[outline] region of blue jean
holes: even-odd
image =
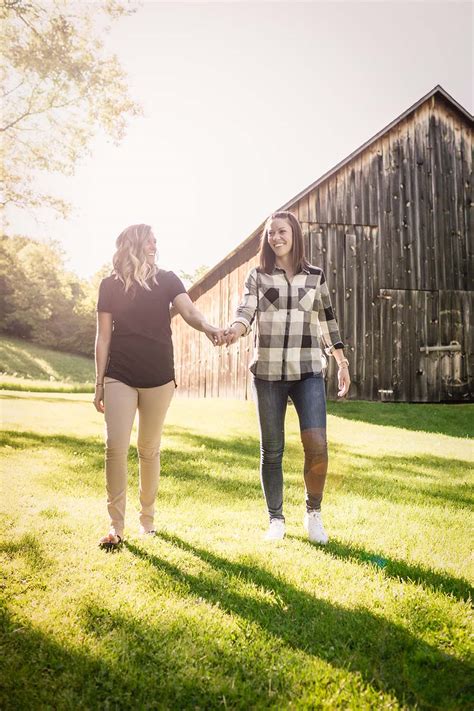
[[[252,389],[256,403],[259,422],[261,451],[260,468],[261,481],[270,519],[279,518],[284,520],[283,511],[283,479],[282,462],[285,442],[284,423],[289,395],[299,417],[300,433],[305,455],[304,472],[307,511],[320,510],[327,470],[326,405],[324,378],[321,372],[305,379],[294,381],[269,381],[253,377]]]

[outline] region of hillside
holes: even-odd
[[[17,390],[39,390],[88,391],[92,389],[94,381],[94,360],[85,357],[48,349],[24,340],[2,336],[0,344],[0,387]]]

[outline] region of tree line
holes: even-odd
[[[87,356],[93,356],[95,331],[95,311],[98,285],[103,277],[110,273],[110,267],[105,266],[90,280],[82,279],[66,268],[63,249],[53,241],[46,243],[22,236],[2,236],[0,243],[0,330],[5,334],[29,340],[47,347]]]
[[[50,173],[72,175],[79,160],[90,154],[93,137],[100,131],[117,144],[123,138],[129,121],[140,115],[142,108],[130,97],[127,76],[117,57],[106,48],[105,38],[114,22],[134,13],[139,6],[129,0],[95,0],[94,5],[68,0],[0,0],[0,16],[2,72],[0,76],[2,165],[0,206],[5,235],[0,238],[0,331],[58,349],[89,356],[93,354],[96,291],[102,272],[89,282],[66,270],[63,251],[56,242],[40,242],[28,237],[16,236],[10,225],[21,211],[48,210],[67,217],[71,206],[44,188]]]
[[[140,5],[133,0],[95,0],[94,5],[66,0],[0,0],[0,16],[2,72],[0,76],[2,165],[0,208],[3,212],[2,221],[6,234],[0,238],[0,332],[33,341],[48,347],[88,356],[93,354],[97,290],[101,278],[111,272],[109,267],[104,267],[90,280],[81,279],[66,268],[63,249],[54,240],[46,243],[24,236],[17,236],[10,231],[11,218],[27,209],[30,214],[45,208],[67,217],[71,207],[56,195],[44,190],[44,177],[51,173],[72,175],[80,158],[90,155],[93,138],[100,130],[116,144],[124,137],[128,123],[142,113],[141,107],[130,97],[127,76],[117,57],[107,49],[104,39],[115,22],[133,14]],[[208,269],[202,265],[192,274],[179,273],[186,284],[192,283]]]
[[[64,251],[58,243],[52,240],[45,243],[23,236],[4,236],[0,240],[0,333],[32,341],[49,348],[92,357],[94,352],[97,295],[100,281],[112,273],[112,265],[105,265],[90,279],[82,279],[66,268]],[[181,270],[177,273],[187,286],[198,280],[209,268],[205,266],[200,266],[191,274]]]

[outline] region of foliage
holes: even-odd
[[[0,238],[0,302],[1,310],[0,331],[10,335],[31,340],[42,345],[89,356],[93,355],[93,347],[95,332],[95,306],[96,292],[92,285],[65,269],[63,252],[56,242],[43,243],[24,237],[4,237]]]
[[[5,397],[5,473],[9,476],[0,505],[0,664],[2,668],[1,709],[279,709],[373,710],[442,709],[448,711],[472,708],[471,621],[470,519],[472,450],[461,438],[403,429],[403,414],[393,427],[329,417],[330,469],[323,512],[331,540],[326,548],[309,544],[303,530],[303,456],[294,408],[288,412],[285,466],[285,508],[288,536],[275,546],[260,541],[266,522],[258,472],[259,448],[255,413],[251,402],[174,400],[168,414],[161,451],[162,473],[158,502],[157,537],[137,537],[138,462],[134,448],[129,457],[129,497],[125,546],[112,556],[97,549],[97,539],[106,532],[106,506],[103,473],[103,417],[96,413],[88,395],[26,396],[22,394]],[[432,406],[413,406],[420,430]]]
[[[0,13],[4,62],[2,77],[2,108],[3,178],[5,185],[3,205],[11,204],[21,208],[48,206],[67,212],[67,206],[52,195],[39,193],[35,187],[35,172],[40,171],[54,171],[71,175],[79,158],[89,151],[93,137],[100,128],[114,141],[120,140],[124,134],[128,118],[138,113],[138,106],[129,98],[125,74],[116,57],[106,51],[103,39],[112,21],[131,12],[130,3],[116,0],[98,0],[93,3],[62,0],[2,0]]]
[[[205,275],[209,271],[210,267],[205,265],[201,265],[192,272],[188,273],[182,270],[178,271],[178,276],[180,277],[187,287],[191,286]]]

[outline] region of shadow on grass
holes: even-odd
[[[129,551],[155,568],[160,577],[164,575],[186,586],[189,596],[216,604],[224,611],[238,616],[257,625],[264,631],[291,648],[322,659],[334,666],[359,673],[366,683],[377,689],[394,694],[401,703],[416,703],[423,707],[454,708],[465,700],[466,684],[472,669],[465,663],[410,634],[406,629],[364,609],[348,610],[301,591],[257,565],[235,562],[189,544],[177,536],[159,533],[161,539],[201,559],[212,567],[213,575],[207,578],[204,574],[194,575],[158,556],[131,543],[125,544]],[[242,581],[273,592],[278,604],[247,596],[241,590]],[[216,574],[220,575],[220,581],[216,582]]]
[[[327,401],[328,414],[350,420],[356,420],[376,425],[389,426],[407,430],[418,431],[441,434],[459,438],[474,437],[474,426],[473,405],[464,403],[457,404],[405,403],[385,403],[345,400],[340,401]]]
[[[23,709],[110,709],[134,711],[138,709],[222,709],[224,693],[228,700],[234,694],[238,703],[238,690],[232,691],[230,679],[227,683],[223,672],[232,673],[232,659],[220,654],[207,637],[201,647],[195,631],[191,635],[184,624],[175,624],[173,630],[165,636],[160,628],[137,622],[131,614],[125,616],[91,605],[82,611],[83,625],[93,641],[93,651],[71,647],[18,618],[0,604],[0,642],[2,653],[0,664],[2,675],[0,686],[0,708],[4,711],[16,711]],[[215,663],[215,669],[208,670],[198,659],[205,659],[209,654]],[[176,654],[176,647],[183,639],[187,641],[188,649],[180,654]],[[251,684],[244,683],[247,693],[251,700],[253,691]],[[222,677],[216,681],[211,671],[222,671]],[[189,650],[196,650],[196,660]],[[264,671],[263,658],[259,670]],[[242,708],[250,708],[251,702]]]
[[[335,456],[330,459],[330,474],[328,484],[333,495],[352,493],[363,498],[406,504],[463,507],[472,506],[472,487],[456,480],[469,475],[472,470],[468,462],[429,455],[403,456],[369,456],[340,445],[331,445],[331,451]],[[225,496],[234,501],[244,501],[251,497],[262,499],[259,477],[258,439],[204,437],[196,433],[171,428],[169,434],[165,431],[164,442],[169,441],[174,447],[163,447],[161,454],[162,479],[174,479],[178,485],[174,491],[173,500],[184,499],[198,491],[202,501],[211,496]],[[99,439],[87,439],[61,435],[42,435],[31,432],[4,432],[3,444],[16,449],[51,448],[69,457],[69,463],[65,461],[60,478],[54,473],[41,475],[41,481],[55,490],[101,494],[104,489],[103,477],[104,447]],[[299,471],[303,465],[303,454],[300,445],[287,445],[286,458],[288,469],[285,481],[286,501],[301,500],[303,493],[302,476]],[[129,485],[136,486],[138,466],[136,448],[131,446],[129,456]],[[162,490],[161,496],[166,497],[166,490]]]
[[[470,477],[473,467],[466,461],[449,459],[432,455],[410,455],[406,456],[361,454],[339,444],[331,444],[330,449],[330,472],[328,487],[334,482],[343,493],[353,493],[364,498],[377,498],[402,504],[413,503],[423,505],[445,505],[470,507],[474,504],[473,487],[457,480]],[[255,482],[237,480],[238,489],[244,485],[249,494],[261,495],[261,488],[258,480],[259,460],[259,442],[257,438],[218,438],[200,435],[184,429],[174,428],[170,440],[176,435],[176,441],[197,448],[204,448],[203,456],[212,463],[212,468],[222,466],[229,468],[243,464],[255,472]],[[300,500],[302,496],[302,476],[297,469],[303,469],[303,451],[299,444],[287,444],[284,462],[291,468],[292,474],[285,477],[286,499]],[[183,452],[178,454],[173,449],[173,462],[167,466],[180,479],[180,472],[187,470],[179,459],[187,457]],[[331,459],[331,453],[345,460],[342,467]],[[220,476],[216,483],[228,486]],[[188,470],[185,478],[193,478],[193,472]],[[336,465],[340,473],[335,473]]]
[[[367,565],[377,570],[382,570],[385,576],[402,581],[418,584],[426,589],[444,593],[464,602],[474,601],[474,589],[466,579],[452,576],[446,573],[390,557],[380,552],[370,551],[361,547],[343,542],[332,538],[322,551],[344,561],[348,560]],[[289,540],[294,539],[312,546],[307,537],[288,535]]]
[[[332,453],[341,459],[337,464],[337,472],[331,470],[328,485],[344,493],[353,493],[363,498],[372,499],[381,499],[397,503],[425,505],[450,505],[454,507],[472,507],[474,500],[474,487],[466,481],[472,477],[472,466],[469,462],[427,454],[403,456],[393,455],[372,455],[353,451],[348,447],[335,444],[330,447]]]
[[[175,439],[176,448],[170,449],[164,446],[161,450],[161,468],[162,486],[166,479],[174,480],[178,485],[172,499],[195,496],[197,489],[201,500],[209,500],[211,506],[212,497],[220,495],[234,501],[246,501],[251,497],[261,497],[261,489],[257,471],[254,476],[248,478],[234,473],[226,474],[221,470],[246,465],[251,468],[254,463],[258,468],[258,460],[244,453],[246,446],[240,439],[224,440],[180,435]],[[63,435],[42,435],[31,432],[5,431],[1,437],[0,443],[12,449],[33,451],[37,449],[50,448],[70,459],[62,464],[60,478],[55,471],[40,475],[40,481],[54,491],[102,495],[105,490],[103,477],[104,457],[104,444],[98,439],[86,439]],[[129,474],[128,479],[129,486],[136,486],[138,481],[138,458],[136,448],[131,446],[128,461]],[[185,446],[192,446],[192,451],[180,451],[179,444],[184,441]],[[165,492],[162,488],[161,497],[165,501]],[[168,440],[174,441],[171,433]],[[165,432],[164,440],[168,439]]]
[[[276,707],[268,701],[277,696],[277,708],[281,708],[281,700],[292,696],[292,667],[287,663],[276,668],[268,665],[275,648],[255,638],[255,629],[249,623],[243,630],[233,623],[223,630],[216,619],[209,621],[214,612],[206,608],[204,616],[194,608],[189,615],[187,609],[178,604],[178,610],[170,616],[166,615],[155,625],[136,620],[131,615],[112,613],[101,605],[86,603],[81,612],[81,621],[87,634],[95,636],[100,643],[106,638],[109,648],[116,646],[120,655],[124,646],[133,664],[132,671],[140,670],[140,676],[149,680],[143,690],[139,688],[135,708],[190,709],[236,708],[243,709]],[[194,600],[195,605],[202,605],[205,600]],[[272,690],[269,694],[269,678],[272,678]],[[221,618],[226,611],[218,610]],[[146,699],[139,699],[144,691]]]
[[[202,447],[213,454],[213,457],[225,464],[227,461],[231,464],[243,460],[252,464],[259,461],[260,445],[258,435],[252,436],[228,436],[224,435],[216,437],[212,437],[208,435],[203,435],[188,428],[184,428],[173,425],[169,430],[165,427],[165,438],[170,441],[174,439],[183,440],[188,444],[198,448]]]
[[[295,699],[295,664],[304,666],[304,660],[285,656],[285,647],[328,663],[332,667],[358,674],[370,689],[394,694],[401,704],[416,704],[419,708],[469,709],[468,685],[470,670],[468,664],[417,638],[404,628],[362,608],[351,611],[300,590],[256,563],[233,561],[190,544],[178,536],[161,533],[162,541],[204,561],[211,569],[209,573],[189,574],[184,563],[178,566],[134,544],[124,544],[131,554],[146,563],[146,585],[162,588],[164,576],[173,586],[178,600],[215,605],[220,614],[231,615],[240,632],[224,627],[214,637],[204,617],[182,614],[182,605],[154,625],[134,618],[133,602],[118,612],[107,609],[106,604],[84,598],[75,609],[82,630],[80,650],[73,636],[72,646],[37,629],[0,607],[0,637],[2,680],[0,687],[0,707],[6,711],[23,708],[111,708],[124,709],[147,708],[153,698],[153,708],[223,708],[246,708],[268,707],[281,708]],[[35,568],[42,564],[41,552],[36,541],[27,536],[3,550],[13,555],[23,555],[25,546],[29,563]],[[339,551],[341,557],[364,557],[365,551],[335,543],[331,552]],[[307,675],[298,674],[297,693],[319,683]],[[264,600],[252,596],[255,589],[275,593]],[[328,676],[335,687],[342,681],[328,671]],[[357,699],[350,688],[347,707]],[[273,700],[269,695],[268,678],[272,679]]]
[[[350,492],[368,498],[381,498],[388,501],[404,503],[435,504],[450,504],[454,506],[472,506],[474,501],[472,486],[454,481],[472,474],[472,465],[466,461],[449,459],[432,455],[410,455],[406,456],[361,454],[339,444],[330,444],[330,468],[329,488],[332,481],[337,481],[344,492]],[[259,465],[259,442],[257,438],[216,438],[174,428],[173,433],[178,429],[177,439],[196,448],[205,447],[205,458],[212,459],[213,464],[228,466],[244,464],[258,473]],[[302,480],[297,469],[303,469],[303,450],[299,444],[287,444],[286,449],[286,464],[291,463],[291,469],[296,476],[286,478],[285,485],[288,496],[293,488],[300,499]],[[331,453],[347,459],[346,468],[339,474],[334,473],[335,464],[331,459]],[[260,484],[256,483],[248,489],[261,493]],[[179,472],[179,456],[172,468]],[[443,478],[450,483],[446,484],[438,483]]]
[[[18,541],[8,541],[4,543],[0,543],[0,553],[6,554],[9,558],[22,557],[29,564],[33,571],[38,571],[43,569],[49,565],[49,562],[43,553],[36,536],[30,533],[23,535]]]

